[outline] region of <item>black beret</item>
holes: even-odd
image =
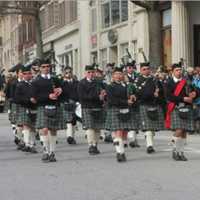
[[[94,65],[86,65],[85,67],[85,71],[91,71],[95,70],[95,69]]]
[[[115,67],[113,71],[113,73],[116,72],[123,72],[123,68],[121,67]]]
[[[8,72],[17,72],[17,73],[25,66],[20,63],[18,63],[18,64],[12,67]]]
[[[22,72],[27,72],[31,71],[31,65],[29,65],[31,64],[27,65],[22,68]]]
[[[44,59],[40,60],[40,66],[44,64],[49,64],[50,66],[51,62],[50,59]]]
[[[182,66],[181,62],[177,63],[172,64],[172,70],[174,70],[176,68],[182,68]]]
[[[145,67],[146,66],[150,67],[150,63],[148,62],[143,62],[145,63],[140,63],[140,67]]]
[[[135,67],[136,62],[137,61],[133,60],[132,61],[127,63],[126,66],[126,67],[130,66]]]

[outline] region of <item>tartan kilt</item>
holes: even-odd
[[[119,108],[115,108],[111,107],[109,109],[108,107],[106,118],[105,125],[105,129],[108,130],[112,131],[123,130],[138,130],[139,126],[139,110],[136,108],[130,108],[130,120],[129,120],[125,122],[121,121],[118,116],[119,114]]]
[[[11,103],[11,107],[9,115],[9,119],[12,124],[16,124],[16,120],[17,108],[17,104],[13,103]]]
[[[105,109],[102,108],[102,112],[101,110],[98,116],[98,118],[96,118],[91,114],[92,110],[91,108],[82,108],[82,121],[83,129],[96,129],[101,130],[99,129],[104,129],[105,124],[105,120],[106,114]]]
[[[145,131],[156,131],[165,130],[164,121],[164,114],[162,108],[158,105],[157,104],[158,110],[158,120],[154,120],[156,121],[150,119],[147,114],[147,110],[148,106],[146,105],[140,105],[140,109],[139,107],[140,113],[140,130]]]
[[[67,122],[69,123],[72,122],[75,112],[73,111],[66,111],[65,108],[64,103],[61,103],[60,106],[60,110],[61,108],[64,123],[68,123]]]
[[[181,129],[185,129],[183,130],[191,132],[195,130],[195,128],[193,116],[193,110],[190,111],[188,115],[188,119],[181,119],[179,116],[178,108],[176,107],[171,114],[171,130]]]
[[[27,108],[24,107],[20,105],[16,105],[18,106],[18,111],[16,123],[18,125],[26,125],[34,128],[35,126],[35,120],[32,120],[30,116],[29,116],[27,112]]]
[[[46,128],[54,130],[59,130],[63,129],[64,126],[62,118],[62,112],[60,106],[57,107],[57,113],[55,117],[54,118],[50,118],[46,116],[45,111],[45,106],[38,106],[37,109],[36,123],[36,127],[37,129],[41,129]]]

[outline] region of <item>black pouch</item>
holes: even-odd
[[[72,112],[74,112],[76,107],[77,106],[73,103],[69,103],[65,102],[64,105],[64,107],[65,111]]]
[[[129,109],[120,109],[118,115],[119,120],[123,122],[126,122],[130,120],[131,114]]]
[[[190,111],[191,110],[187,107],[183,106],[184,107],[179,107],[178,109],[179,117],[182,119],[188,119]]]
[[[158,120],[159,116],[158,118],[158,108],[155,106],[151,106],[147,107],[147,109],[147,111],[146,109],[148,118],[152,120],[153,121],[154,121]]]
[[[50,106],[52,105],[48,106],[45,106],[45,115],[50,118],[55,118],[57,114],[57,110],[56,106]]]
[[[91,114],[93,118],[98,119],[101,117],[102,113],[102,109],[100,108],[93,108],[92,110],[91,108],[90,114]]]

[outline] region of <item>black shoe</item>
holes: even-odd
[[[14,142],[17,146],[20,142],[20,139],[19,141],[18,137],[15,136],[14,141]]]
[[[124,148],[128,148],[128,144],[126,142],[124,145]]]
[[[36,154],[37,153],[38,153],[35,147],[34,146],[30,148],[30,153]]]
[[[116,157],[118,162],[126,162],[126,158],[125,154],[123,154],[117,153]]]
[[[56,162],[57,161],[55,157],[55,153],[52,152],[49,156],[49,162]]]
[[[106,137],[105,135],[104,142],[108,143],[112,143],[113,141],[112,136],[111,135],[107,135]]]
[[[71,136],[67,138],[68,145],[69,144],[73,145],[76,144],[76,140],[72,137]]]
[[[100,152],[97,147],[97,146],[92,147],[94,148],[94,154],[100,154]]]
[[[180,161],[188,161],[188,160],[185,156],[183,152],[182,151],[180,155],[179,153],[179,157]]]
[[[47,153],[43,153],[41,161],[42,160],[44,162],[49,162],[49,154]]]
[[[136,140],[135,141],[131,141],[129,144],[130,147],[133,148],[139,148],[140,146]]]
[[[24,146],[21,150],[24,152],[30,152],[30,150],[31,148],[27,146]]]
[[[174,150],[172,152],[172,158],[176,161],[180,161],[180,158],[179,153]]]
[[[147,150],[146,150],[148,154],[154,153],[155,151],[153,147],[151,146],[147,147]]]
[[[98,146],[90,146],[89,149],[89,154],[91,155],[95,155],[100,154],[100,152],[97,147]]]
[[[25,146],[25,144],[21,141],[20,141],[17,147],[17,150],[22,150]]]

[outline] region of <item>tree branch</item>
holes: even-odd
[[[148,10],[152,8],[148,5],[149,4],[143,1],[139,1],[131,0],[132,3],[136,4],[136,5],[144,8]]]

